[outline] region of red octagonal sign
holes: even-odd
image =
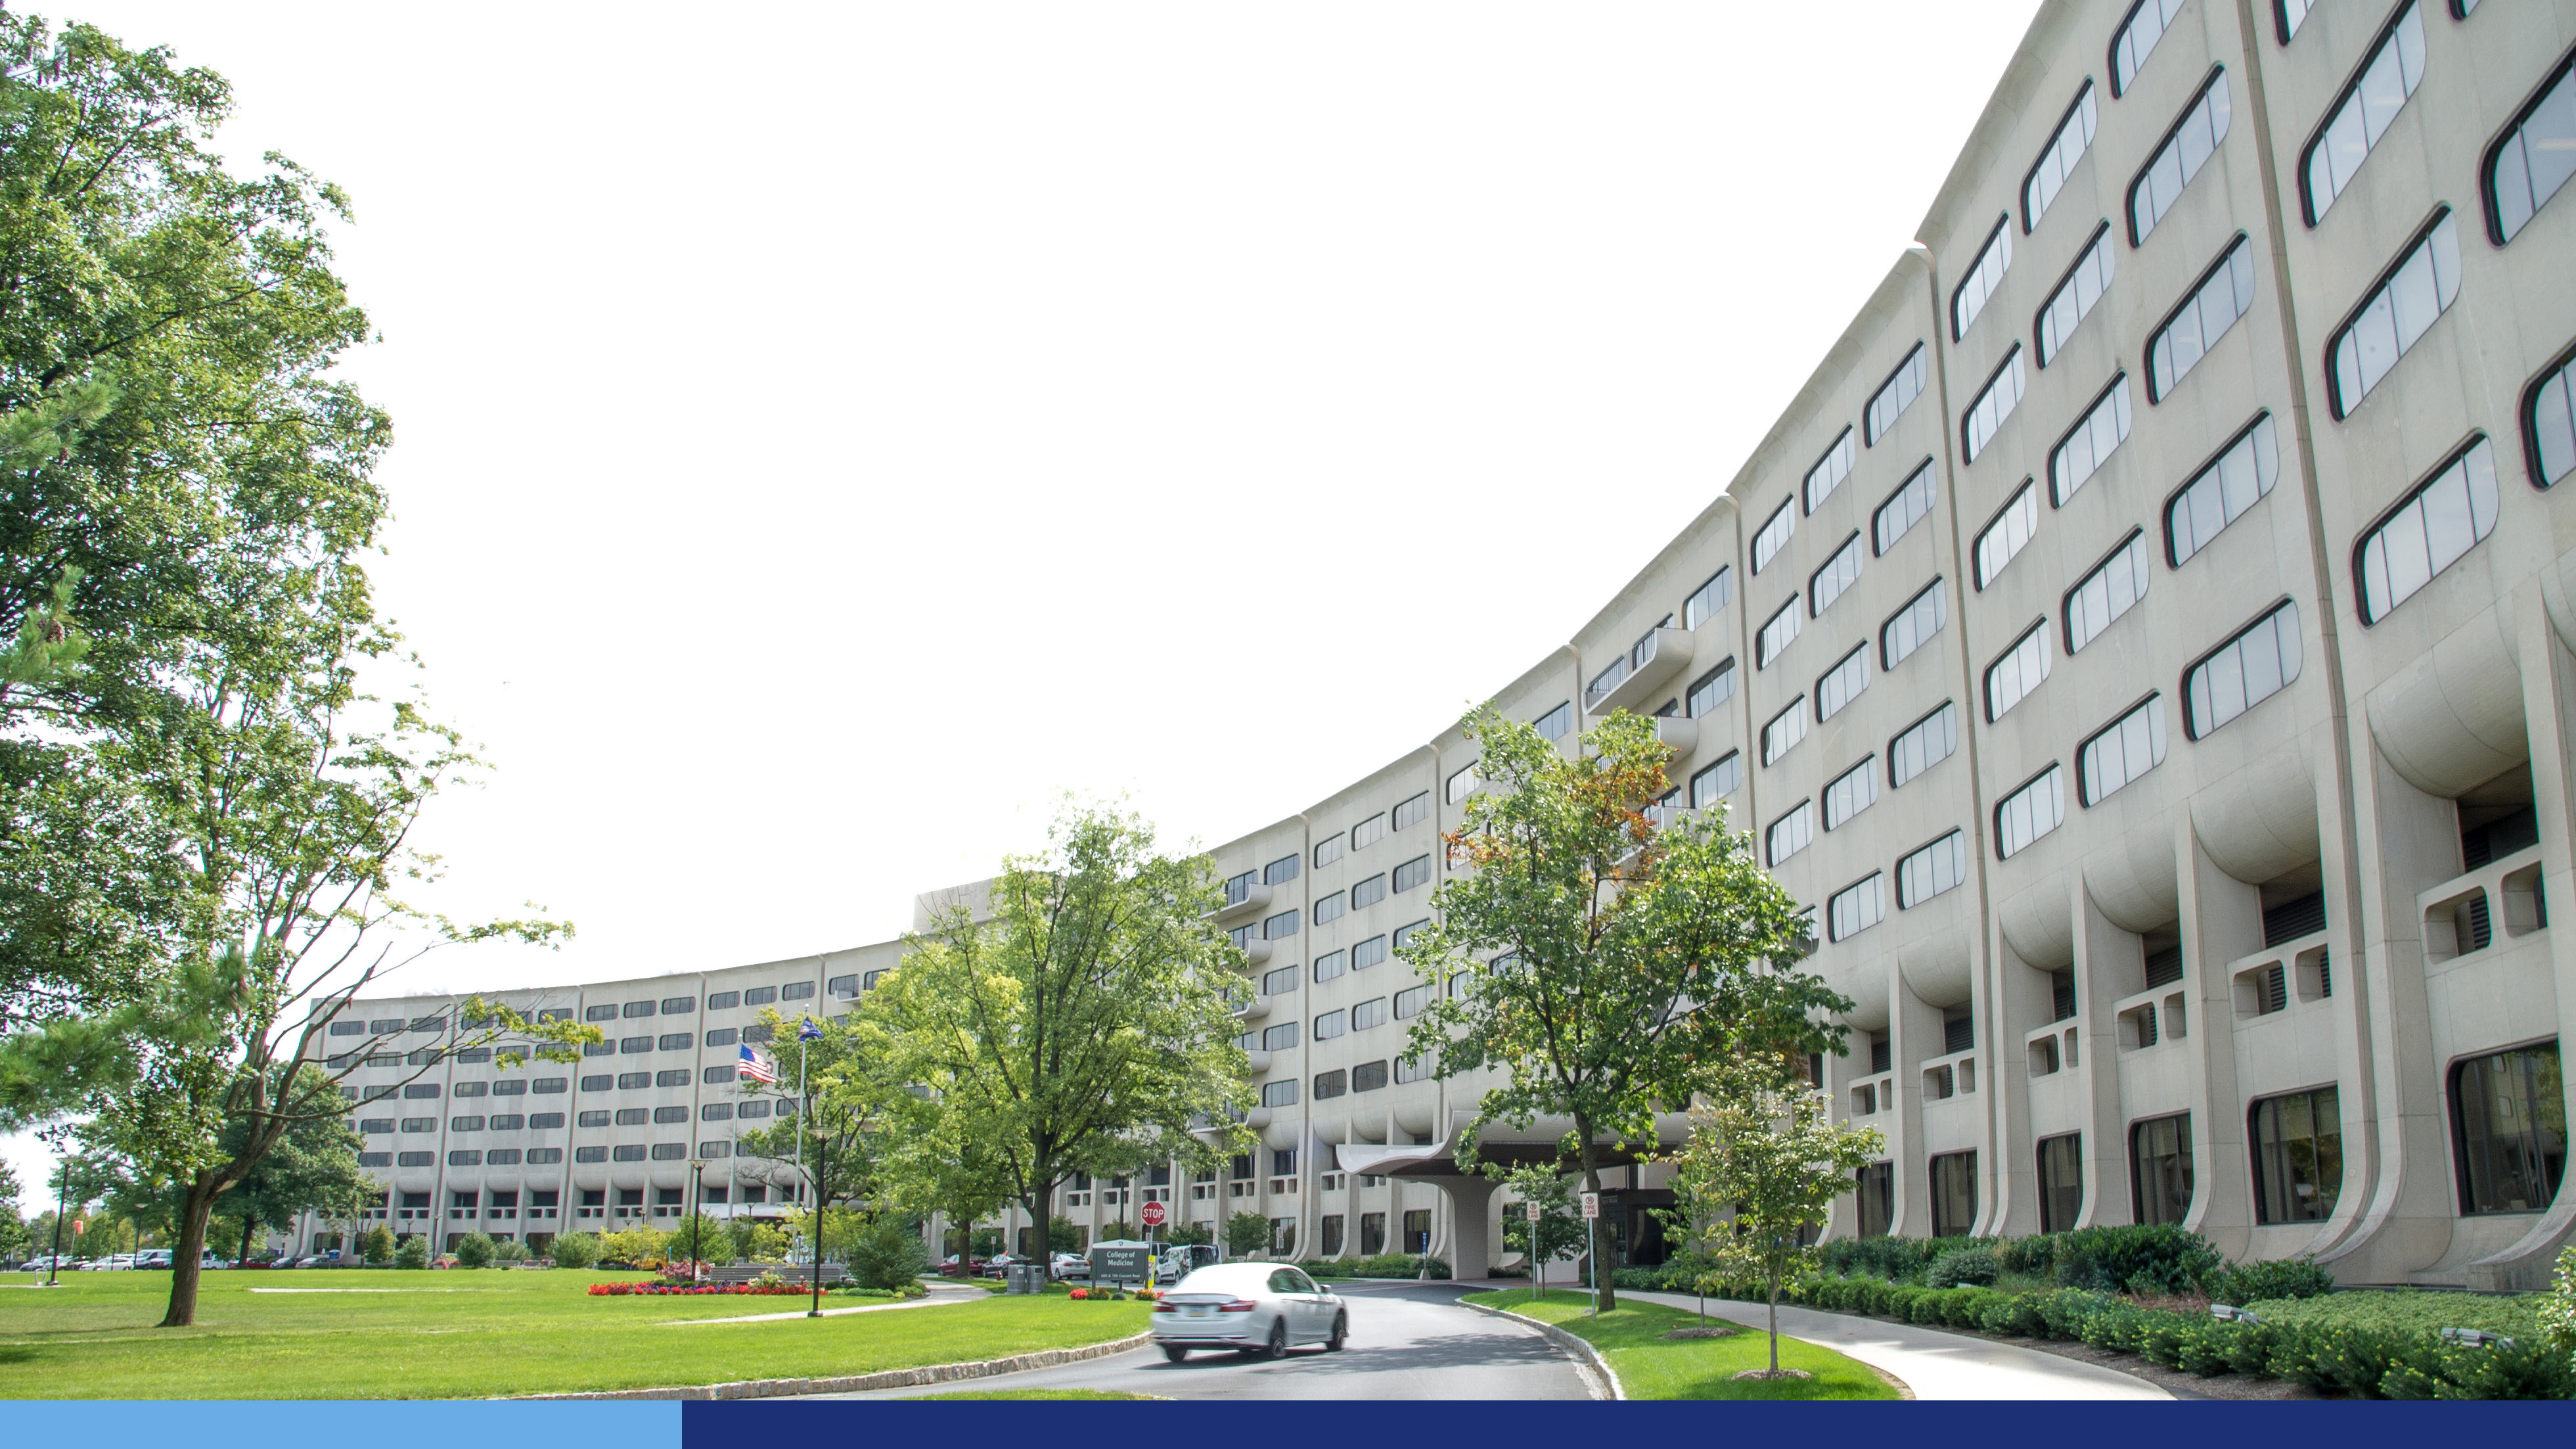
[[[1159,1201],[1148,1201],[1141,1206],[1140,1216],[1142,1223],[1149,1228],[1158,1228],[1164,1224],[1168,1215],[1165,1205]]]

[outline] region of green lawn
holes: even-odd
[[[584,1293],[592,1282],[639,1280],[635,1272],[367,1270],[206,1273],[195,1328],[158,1330],[171,1280],[166,1274],[142,1272],[66,1274],[56,1290],[17,1286],[18,1274],[0,1275],[0,1398],[439,1398],[702,1384],[746,1379],[838,1376],[1076,1346],[1127,1337],[1145,1329],[1149,1305],[1026,1296],[763,1323],[705,1323],[695,1321],[804,1309],[803,1297],[606,1298]],[[254,1292],[264,1288],[374,1291]],[[858,1303],[826,1295],[826,1308]]]
[[[1698,1315],[1649,1303],[1627,1302],[1596,1318],[1587,1315],[1588,1296],[1554,1289],[1535,1301],[1526,1289],[1470,1294],[1465,1301],[1505,1309],[1563,1327],[1602,1349],[1631,1399],[1709,1400],[1894,1399],[1901,1396],[1867,1366],[1822,1347],[1783,1337],[1780,1342],[1780,1364],[1814,1374],[1813,1380],[1736,1380],[1739,1371],[1769,1367],[1768,1338],[1756,1329],[1719,1339],[1667,1340],[1660,1336],[1668,1330],[1699,1325]]]

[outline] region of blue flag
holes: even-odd
[[[798,1032],[799,1039],[808,1041],[820,1039],[822,1035],[818,1023],[812,1018],[808,1017],[801,1020]]]

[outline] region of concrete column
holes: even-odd
[[[1431,1180],[1442,1190],[1451,1216],[1450,1258],[1453,1278],[1463,1280],[1489,1278],[1493,1261],[1489,1231],[1489,1205],[1498,1185],[1485,1177],[1464,1175]]]

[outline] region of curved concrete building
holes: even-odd
[[[2044,5],[1908,250],[1733,480],[1572,637],[1494,697],[1566,741],[1613,707],[1659,716],[1676,753],[1674,810],[1725,809],[1824,924],[1815,966],[1855,1002],[1851,1055],[1820,1067],[1840,1112],[1886,1129],[1890,1151],[1835,1213],[1830,1233],[2011,1233],[2133,1221],[2185,1223],[2240,1257],[2319,1256],[2342,1280],[2536,1287],[2571,1227],[2560,1037],[2576,993],[2576,945],[2549,928],[2569,910],[2576,661],[2576,504],[2555,489],[2576,464],[2576,140],[2576,6],[2439,0],[2313,7],[2296,0],[2056,0]],[[1299,1257],[1430,1247],[1475,1269],[1493,1260],[1498,1204],[1447,1161],[1477,1083],[1406,1080],[1394,1057],[1421,991],[1388,948],[1426,909],[1475,759],[1453,726],[1369,777],[1216,850],[1258,994],[1246,1012],[1264,1150],[1214,1180],[1083,1185],[1065,1199],[1078,1222],[1129,1221],[1146,1193],[1189,1220],[1259,1211]],[[602,1156],[555,1169],[558,1201],[684,1188],[687,1164],[616,1114],[670,1115],[674,1143],[707,1135],[710,1006],[700,1005],[669,1072],[554,1099],[612,1124],[548,1138]],[[582,1012],[793,978],[829,995],[896,958],[889,944],[813,962],[561,992]],[[450,1211],[452,1194],[535,1191],[530,1163],[450,1167],[444,1142],[388,1186]],[[1624,1168],[1607,1219],[1617,1254],[1651,1261],[1659,1179]]]

